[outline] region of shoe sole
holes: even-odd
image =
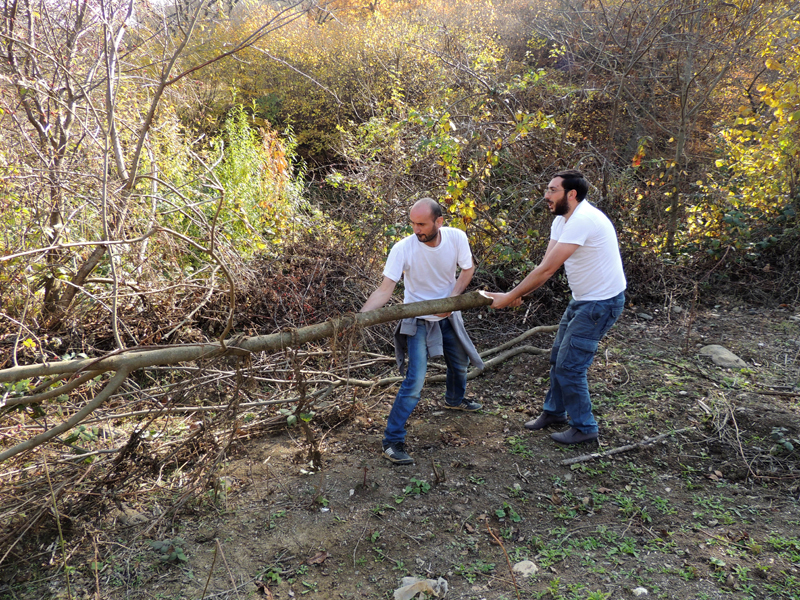
[[[401,459],[399,460],[395,459],[384,453],[382,453],[383,458],[389,460],[392,464],[399,465],[410,465],[414,464],[413,458],[408,460]]]
[[[527,430],[534,431],[539,431],[555,425],[565,425],[569,423],[566,419],[565,421],[553,422],[548,423],[540,427],[528,427],[526,423],[524,426]]]
[[[460,411],[465,412],[475,412],[479,411],[483,408],[482,407],[473,409],[465,408],[461,406],[455,406],[444,405],[444,408],[448,410]]]
[[[570,445],[568,446],[576,445],[593,442],[597,442],[600,436],[596,437],[578,441],[561,441],[557,439],[550,437],[555,442],[562,445]]]

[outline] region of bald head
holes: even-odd
[[[419,241],[429,246],[434,247],[438,245],[439,241],[439,230],[443,224],[443,219],[441,206],[434,200],[430,198],[422,198],[415,203],[410,212],[409,216],[414,233]]]
[[[412,212],[423,214],[423,210],[432,217],[433,222],[434,221],[443,216],[441,205],[432,198],[426,197],[417,201],[412,208]]]

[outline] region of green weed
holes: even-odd
[[[171,563],[175,563],[188,562],[188,558],[185,555],[182,546],[186,544],[181,538],[175,538],[172,540],[167,539],[162,541],[156,540],[150,542],[150,547],[159,552],[160,552],[160,560]]]
[[[525,458],[532,459],[533,457],[533,453],[526,445],[524,438],[517,436],[512,436],[506,439],[506,443],[510,446],[510,453],[512,454],[521,456]]]

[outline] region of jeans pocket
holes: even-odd
[[[574,336],[569,340],[569,348],[563,360],[562,368],[573,371],[584,371],[592,364],[594,356],[600,342],[596,340]]]

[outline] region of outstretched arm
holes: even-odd
[[[564,263],[580,246],[576,244],[564,244],[551,240],[541,263],[523,279],[521,283],[507,293],[488,293],[494,300],[490,308],[504,308],[510,306],[520,306],[522,297],[543,285]]]
[[[453,297],[463,293],[471,281],[474,274],[475,267],[474,266],[464,270],[463,268],[456,281],[455,286],[450,296]],[[448,312],[449,313],[441,313],[434,315],[443,318],[447,317],[452,313]]]
[[[471,281],[473,277],[475,269],[474,265],[468,269],[462,269],[460,274],[456,281],[455,286],[450,296],[455,296],[459,295],[464,292],[467,287]]]
[[[359,312],[366,312],[383,307],[390,299],[397,283],[385,276],[381,284],[370,296],[361,308]]]

